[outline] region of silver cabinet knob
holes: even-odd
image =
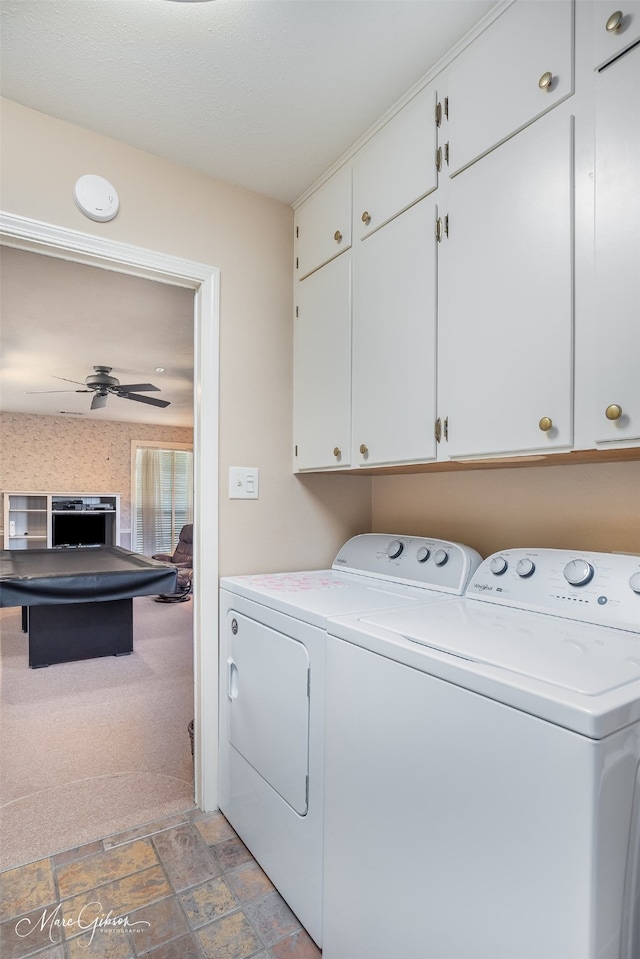
[[[546,91],[550,89],[553,81],[553,76],[551,72],[545,72],[540,78],[538,83],[540,90]]]
[[[621,406],[617,404],[612,404],[607,407],[605,411],[605,415],[608,420],[614,421],[620,419],[622,415],[623,411]]]
[[[607,32],[611,33],[615,33],[620,29],[623,19],[623,15],[621,11],[616,11],[607,19],[605,27]]]

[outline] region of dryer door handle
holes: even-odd
[[[231,657],[227,661],[227,694],[229,699],[232,700],[236,699],[238,695],[238,669],[237,665]]]

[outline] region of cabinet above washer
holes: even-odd
[[[419,200],[437,188],[436,151],[436,91],[431,85],[423,89],[384,125],[373,136],[357,153],[353,162],[353,194],[354,238],[363,239]]]
[[[619,55],[640,39],[640,0],[623,0],[620,5],[613,0],[597,0],[594,4],[593,32],[594,66],[598,69]]]
[[[448,105],[449,175],[454,175],[573,93],[574,88],[573,37],[573,3],[568,0],[546,3],[525,2],[513,4],[457,58],[450,75],[448,90]]]
[[[296,211],[295,222],[296,250],[296,278],[301,280],[351,247],[352,173],[351,166],[347,164],[341,167],[306,200]]]

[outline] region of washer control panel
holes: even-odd
[[[358,535],[349,540],[340,550],[332,566],[334,570],[348,571],[426,588],[431,588],[459,595],[463,593],[472,574],[482,562],[481,556],[472,548],[458,543],[436,539],[388,534],[371,533]]]
[[[640,555],[631,555],[550,549],[508,549],[488,557],[473,574],[465,594],[468,598],[546,613],[572,619],[640,632]]]

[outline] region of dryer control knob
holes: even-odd
[[[640,572],[636,572],[638,573],[633,574],[630,579],[629,584],[632,590],[636,593],[640,594]]]
[[[571,585],[578,586],[586,585],[593,578],[594,572],[593,566],[585,560],[576,559],[568,563],[564,568],[563,573],[565,578]]]
[[[428,560],[430,555],[430,550],[424,546],[419,548],[416,554],[416,558],[419,563],[424,563]]]
[[[491,572],[495,575],[502,575],[508,569],[508,562],[504,556],[495,556],[490,561],[489,565]]]
[[[516,573],[522,578],[526,578],[532,575],[535,571],[535,564],[531,559],[525,558],[519,560],[516,565]]]
[[[398,540],[393,540],[389,545],[387,552],[389,558],[392,559],[398,558],[404,550],[404,545]]]
[[[441,567],[445,565],[449,559],[449,555],[447,551],[443,549],[438,549],[434,555],[434,561],[436,566]]]

